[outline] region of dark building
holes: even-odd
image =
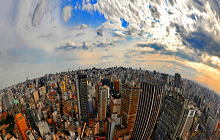
[[[163,97],[161,110],[160,113],[158,122],[156,126],[153,138],[158,140],[160,139],[167,140],[174,139],[180,136],[181,133],[183,129],[188,113],[187,107],[188,105],[188,100],[184,99],[184,97],[178,93],[174,91],[166,91],[165,96]]]
[[[175,78],[174,76],[175,80],[175,87],[176,87],[180,88],[181,86],[181,75],[179,73],[175,73]]]
[[[84,74],[79,74],[76,81],[77,91],[78,108],[79,112],[79,116],[83,122],[87,122],[88,124],[89,120],[89,115],[88,117],[89,111],[88,99],[87,86],[87,76]]]
[[[38,134],[39,136],[40,134],[40,132],[36,124],[36,118],[34,113],[35,111],[31,108],[29,107],[26,111],[26,115],[32,129],[36,130]]]
[[[111,87],[111,81],[108,79],[101,79],[101,82],[103,86],[106,85],[109,87]]]
[[[134,126],[133,131],[131,137],[132,140],[146,140],[150,139],[152,133],[157,120],[161,103],[162,93],[162,87],[159,85],[147,82],[142,82],[141,85],[141,87],[139,95],[139,100],[137,112]]]

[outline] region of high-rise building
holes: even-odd
[[[38,128],[36,124],[36,120],[35,113],[34,115],[35,110],[31,108],[28,108],[26,111],[26,116],[30,124],[32,129],[36,130],[38,133],[39,135],[39,131]]]
[[[39,97],[38,90],[35,90],[33,93],[33,95],[35,103],[38,103]]]
[[[187,100],[180,94],[174,91],[166,91],[162,101],[162,105],[159,118],[158,121],[157,127],[155,129],[154,135],[154,139],[161,139],[165,140],[174,139],[178,137],[180,137],[182,131],[185,125],[185,123],[187,119],[189,111],[187,110],[188,104],[188,100]]]
[[[110,98],[110,112],[111,114],[114,113],[118,113],[116,114],[120,115],[121,105],[121,98],[117,98],[112,96]]]
[[[213,137],[213,140],[219,140],[220,136],[220,122],[218,122],[218,124]]]
[[[104,121],[106,117],[107,105],[107,94],[108,92],[105,86],[100,86],[99,89],[99,94],[98,109],[98,116],[100,121]]]
[[[119,91],[119,80],[115,80],[114,85],[114,89],[117,94]]]
[[[181,86],[181,75],[179,73],[175,73],[175,78],[174,76],[175,80],[175,87],[176,87],[180,88]]]
[[[108,118],[107,122],[108,120],[107,125],[107,133],[106,140],[113,140],[115,128],[115,123],[114,119]]]
[[[183,127],[182,131],[180,135],[182,138],[182,139],[186,139],[188,137],[190,128],[192,127],[192,125],[194,118],[195,114],[195,110],[189,109],[191,110],[186,110],[188,115],[187,116],[186,120]]]
[[[99,112],[98,111],[98,107],[99,95],[99,87],[103,84],[100,82],[96,84],[95,87],[95,92],[96,106],[95,111]]]
[[[23,139],[23,140],[27,140],[27,137],[25,132],[28,128],[26,124],[25,120],[22,114],[20,113],[19,113],[15,115],[15,122],[21,135]]]
[[[138,105],[138,101],[140,88],[138,87],[134,87],[126,85],[122,85],[122,89],[121,106],[121,110],[122,124],[127,127],[128,132],[131,132],[133,129],[136,116]]]
[[[152,133],[158,116],[161,103],[162,93],[162,87],[159,85],[153,83],[145,82],[141,82],[141,84],[139,96],[139,100],[137,112],[134,126],[131,137],[132,140],[145,140],[150,139]]]
[[[88,125],[89,119],[89,115],[88,117],[89,111],[88,100],[87,85],[87,79],[86,81],[87,76],[84,74],[79,74],[76,80],[77,91],[77,95],[78,105],[79,116],[83,122],[87,122]]]
[[[12,92],[8,92],[8,93],[3,94],[2,98],[3,102],[3,109],[5,112],[9,111],[13,109],[14,102],[13,93]]]

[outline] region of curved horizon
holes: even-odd
[[[133,0],[128,2],[112,0],[77,0],[73,1],[69,0],[38,0],[34,1],[18,0],[1,1],[0,10],[0,69],[0,89],[7,87],[26,80],[27,77],[32,78],[43,76],[44,74],[60,72],[70,69],[97,67],[103,68],[117,66],[140,68],[152,71],[154,70],[172,75],[177,72],[181,74],[183,78],[195,81],[212,90],[220,94],[220,2],[217,0],[204,1],[206,0],[185,0],[176,2],[172,0],[159,1],[155,0],[151,1],[137,1]]]

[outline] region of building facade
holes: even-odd
[[[136,116],[138,105],[138,101],[140,88],[139,87],[135,87],[126,85],[122,85],[122,95],[121,99],[122,101],[121,106],[121,110],[122,124],[127,127],[128,132],[131,132],[133,129]]]
[[[148,82],[142,82],[141,85],[140,90],[138,107],[136,117],[134,126],[131,137],[132,140],[146,140],[150,139],[152,133],[158,116],[161,103],[162,93],[162,89],[160,85],[155,84]]]
[[[89,115],[88,117],[89,111],[88,100],[87,85],[87,78],[86,80],[87,76],[84,74],[79,74],[76,80],[77,91],[77,95],[78,105],[79,116],[83,122],[87,122],[88,124],[89,120]]]

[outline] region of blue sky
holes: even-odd
[[[70,69],[86,68],[89,67],[131,66],[135,68],[146,68],[150,70],[156,70],[171,74],[178,72],[184,77],[198,82],[220,93],[220,56],[220,23],[219,19],[220,11],[218,0],[196,0],[190,1],[186,0],[178,1],[169,0],[159,1],[130,1],[100,0],[38,0],[34,1],[16,0],[9,0],[2,2],[0,8],[0,76],[2,77],[0,81],[0,89],[25,80],[28,77],[32,78],[39,77],[47,73],[53,73]]]

